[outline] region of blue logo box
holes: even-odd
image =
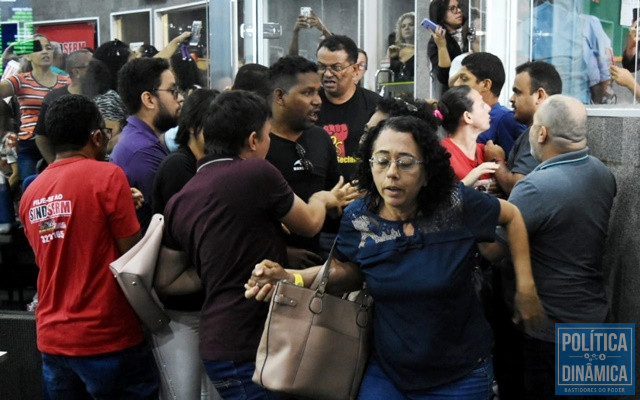
[[[635,343],[635,324],[629,323],[556,323],[556,346],[555,395],[609,395],[613,394],[622,395],[635,395]]]

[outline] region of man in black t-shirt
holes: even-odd
[[[271,86],[270,97],[272,113],[271,144],[266,159],[278,168],[295,193],[306,202],[313,193],[324,190],[330,190],[339,180],[338,164],[333,143],[321,128],[315,125],[322,102],[319,95],[321,88],[320,78],[315,64],[302,57],[296,56],[289,56],[279,59],[269,70],[269,79]],[[317,254],[319,250],[319,234],[310,239],[293,233],[285,237],[290,267],[305,267],[316,265],[322,261]]]
[[[355,85],[354,78],[358,73],[359,67],[357,63],[358,49],[355,43],[349,37],[338,35],[332,35],[322,41],[318,47],[317,56],[318,70],[323,88],[320,94],[322,105],[316,124],[320,126],[330,135],[337,152],[341,174],[347,179],[352,179],[358,159],[358,146],[360,138],[363,134],[365,125],[373,113],[380,96],[373,92]]]

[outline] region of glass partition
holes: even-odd
[[[149,44],[152,42],[151,31],[151,10],[149,9],[131,11],[124,13],[115,13],[111,14],[112,19],[111,24],[111,35],[110,39],[118,38],[124,42],[131,44],[134,49],[144,43]]]

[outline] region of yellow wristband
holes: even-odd
[[[297,286],[304,287],[304,281],[301,274],[297,273],[293,273],[294,279],[294,284]]]

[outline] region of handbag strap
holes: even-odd
[[[315,290],[322,294],[325,292],[326,287],[328,280],[330,269],[331,262],[333,258],[334,250],[336,246],[337,238],[335,238],[333,243],[327,259],[321,268],[316,275],[313,282],[310,286],[310,289]]]

